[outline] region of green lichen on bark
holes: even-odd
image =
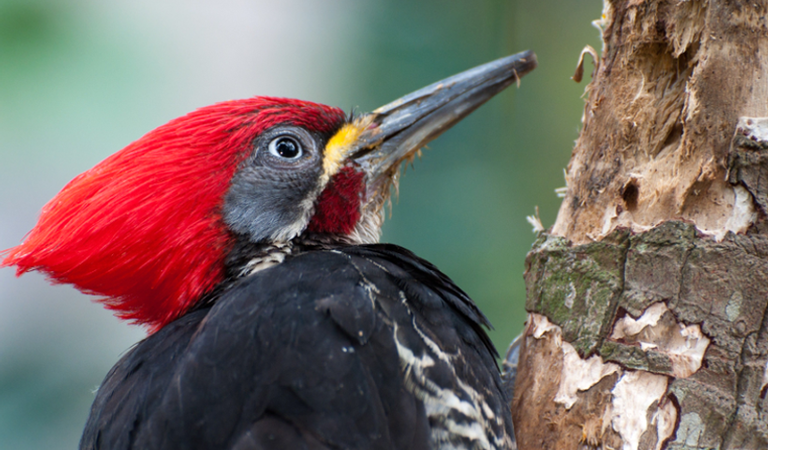
[[[614,362],[629,370],[640,370],[673,376],[673,361],[665,353],[610,339],[614,323],[625,314],[638,317],[653,304],[664,301],[675,320],[684,325],[699,324],[704,335],[712,341],[703,358],[703,367],[687,378],[671,378],[669,392],[677,400],[682,416],[675,439],[666,448],[757,448],[767,442],[767,399],[764,385],[767,356],[767,237],[762,235],[737,235],[730,233],[720,242],[698,232],[692,224],[672,220],[637,235],[620,229],[603,240],[572,247],[565,239],[544,234],[537,240],[527,258],[526,283],[528,287],[527,311],[543,315],[562,328],[564,340],[572,344],[583,357],[596,352],[607,362]]]
[[[526,282],[528,287],[526,309],[546,316],[562,328],[563,335],[582,356],[595,351],[602,342],[615,313],[617,300],[622,290],[624,260],[627,249],[628,235],[627,231],[618,231],[599,242],[571,247],[564,239],[544,234],[535,244],[527,259]]]

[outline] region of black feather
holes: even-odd
[[[423,331],[445,352],[464,356],[453,370],[434,369],[430,375],[435,384],[447,387],[454,384],[453,374],[485,395],[495,414],[507,420],[498,432],[510,432],[511,420],[494,358],[496,352],[481,326],[489,323],[471,300],[435,267],[402,248],[389,245],[371,245],[304,253],[233,283],[210,307],[195,310],[142,341],[117,363],[99,388],[81,443],[83,449],[159,448],[163,449],[272,448],[420,449],[436,447],[431,429],[442,425],[427,416],[423,400],[408,389],[395,339],[404,341],[416,352],[427,351],[418,333]]]

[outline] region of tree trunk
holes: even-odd
[[[767,1],[673,0],[617,0],[605,2],[602,18],[595,23],[602,31],[604,47],[587,92],[581,131],[568,168],[566,194],[553,229],[539,236],[526,260],[528,326],[509,352],[509,365],[518,364],[512,409],[520,449],[571,448],[681,449],[686,448],[767,448],[767,33]]]

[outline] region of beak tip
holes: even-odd
[[[536,54],[530,50],[527,50],[511,56],[511,58],[516,58],[518,62],[514,67],[515,72],[521,77],[534,70],[538,66],[538,62]]]

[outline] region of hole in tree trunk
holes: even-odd
[[[633,211],[637,209],[638,203],[639,190],[638,183],[637,179],[630,179],[626,184],[622,192],[621,197],[625,203],[627,211]]]

